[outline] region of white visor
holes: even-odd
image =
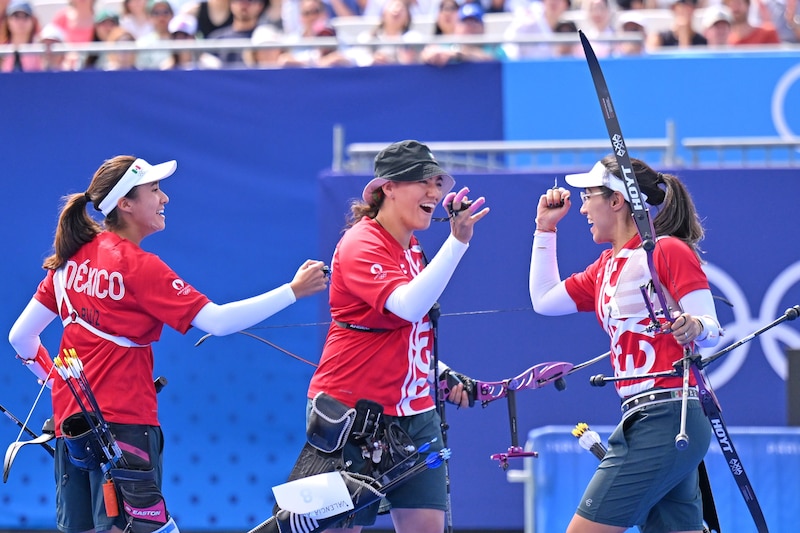
[[[136,159],[127,170],[123,176],[112,189],[99,205],[99,209],[105,217],[116,208],[118,200],[124,197],[136,186],[162,180],[173,174],[177,167],[177,162],[173,160],[156,165],[151,165],[142,159]]]
[[[622,193],[626,201],[630,202],[629,194],[622,179],[619,178],[609,172],[603,163],[598,161],[588,173],[570,174],[565,176],[565,180],[570,186],[583,189],[602,186]],[[647,203],[647,197],[645,193],[641,192],[642,199]]]

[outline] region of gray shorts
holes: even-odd
[[[115,525],[124,531],[126,524],[124,516],[108,517],[105,510],[102,486],[105,480],[104,475],[99,468],[91,471],[82,470],[72,464],[69,459],[63,437],[56,440],[55,465],[57,528],[64,533],[78,533],[94,529],[98,533],[109,530]],[[140,428],[147,434],[142,436],[147,440],[151,465],[155,470],[157,486],[161,487],[162,467],[163,435],[160,427],[148,426],[125,426],[129,428]],[[110,424],[113,433],[117,424]]]
[[[609,438],[609,450],[597,469],[584,493],[576,513],[587,520],[617,527],[629,527],[639,526],[642,532],[703,530],[702,498],[699,489],[698,466],[706,454],[711,438],[710,425],[697,400],[689,400],[686,429],[689,440],[688,448],[679,451],[675,445],[675,438],[680,431],[681,400],[643,406],[620,423]]]

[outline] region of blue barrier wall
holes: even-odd
[[[7,332],[43,274],[38,267],[48,254],[60,195],[84,190],[100,161],[120,153],[132,153],[154,162],[176,157],[180,170],[163,185],[172,200],[166,209],[168,230],[144,241],[145,248],[159,254],[188,280],[219,303],[246,297],[289,280],[306,257],[329,258],[343,222],[348,198],[356,197],[366,178],[329,174],[333,124],[343,124],[349,142],[386,142],[409,137],[427,141],[520,138],[510,130],[527,120],[520,103],[531,83],[513,78],[543,70],[549,92],[530,123],[543,132],[551,124],[554,138],[603,137],[602,124],[587,126],[597,114],[596,101],[585,93],[588,80],[571,61],[557,64],[463,65],[448,69],[412,68],[205,72],[94,72],[0,76],[0,143],[7,186],[0,232],[10,254],[2,268],[0,323]],[[181,336],[168,329],[156,347],[156,372],[170,379],[159,405],[167,442],[164,491],[183,530],[245,530],[267,517],[273,504],[270,487],[284,481],[303,439],[304,394],[312,368],[242,335],[210,340],[195,348],[200,331]],[[533,315],[527,295],[527,272],[535,197],[552,183],[553,173],[535,175],[457,176],[460,182],[487,196],[494,212],[477,228],[475,240],[442,300],[441,348],[443,357],[465,373],[484,379],[501,379],[544,360],[582,361],[605,351],[605,340],[592,316],[549,318]],[[733,339],[743,336],[798,302],[798,240],[791,223],[800,187],[793,171],[682,172],[706,220],[708,257],[717,289],[736,304],[734,311],[720,310]],[[522,494],[487,457],[510,445],[504,404],[450,414],[454,521],[456,528],[522,528]],[[785,420],[784,345],[800,346],[797,324],[788,324],[719,362],[710,374],[731,425],[782,425]],[[0,493],[0,528],[50,529],[54,521],[51,460],[39,450],[24,448]],[[578,422],[614,423],[616,403],[612,389],[589,389],[585,372],[570,381],[566,392],[544,389],[519,398],[519,428]],[[302,301],[253,331],[297,354],[316,362],[328,317],[323,296]],[[0,363],[1,404],[23,419],[38,391],[8,348]],[[560,243],[575,242],[563,259],[564,272],[581,268],[599,252],[576,212],[559,229]],[[674,103],[637,95],[615,95],[618,107],[629,98],[638,98],[637,122],[660,125]],[[420,236],[431,254],[445,238],[447,229],[440,224]],[[637,78],[658,77],[662,62],[636,64]],[[49,413],[46,394],[30,420],[37,430]],[[0,426],[0,440],[11,443],[19,430],[8,421]],[[51,352],[57,345],[59,327],[53,324],[43,338]],[[698,95],[726,89],[705,76]],[[607,78],[613,84],[624,64],[611,61]],[[686,117],[695,129],[706,121],[699,112]],[[585,105],[585,117],[576,120],[569,108]],[[748,68],[744,58],[732,68]]]
[[[527,533],[546,533],[565,531],[579,498],[597,466],[598,460],[590,453],[582,448],[571,434],[572,426],[548,426],[535,429],[529,433],[526,446],[540,453],[539,458],[526,460],[520,481],[526,481],[525,491],[535,503],[526,511]],[[800,496],[800,486],[794,476],[800,469],[800,428],[747,428],[729,427],[729,432],[751,486],[754,490],[770,531],[792,531],[796,503]],[[705,461],[721,529],[744,533],[756,533],[757,529],[717,442],[714,438]],[[592,427],[606,444],[613,426]],[[632,527],[631,532],[639,530]]]
[[[602,61],[601,65],[626,139],[663,138],[667,135],[666,122],[673,121],[678,137],[718,137],[777,136],[789,139],[800,134],[800,67],[797,55],[780,53],[718,55],[693,53],[681,56],[633,57]],[[505,137],[511,140],[592,139],[606,138],[606,132],[589,71],[583,58],[554,62],[524,62],[507,64],[503,70]],[[689,162],[690,154],[679,147],[677,157]],[[712,163],[716,161],[717,154],[704,152],[702,156]],[[725,160],[737,163],[736,153],[725,153]]]

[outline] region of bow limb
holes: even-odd
[[[578,31],[603,114],[612,149],[622,174],[622,178],[627,190],[633,218],[644,249],[647,255],[647,262],[651,275],[653,287],[660,303],[665,318],[671,322],[672,318],[669,313],[669,306],[657,274],[653,257],[656,236],[651,217],[643,199],[637,176],[635,175],[630,157],[613,104],[611,100],[610,93],[598,60],[588,40],[583,32]],[[646,297],[646,302],[654,327],[659,327],[656,313]]]

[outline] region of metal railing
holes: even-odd
[[[627,147],[639,157],[662,168],[685,168],[709,166],[752,167],[800,167],[800,139],[790,140],[772,137],[688,138],[677,140],[674,122],[667,121],[665,138],[628,139]],[[588,161],[595,161],[610,153],[610,141],[606,139],[523,141],[460,141],[427,143],[440,162],[454,172],[540,171],[544,169],[573,168],[586,165]],[[336,125],[333,132],[333,152],[332,171],[371,174],[374,156],[390,143],[345,143],[343,127]],[[681,157],[679,151],[682,146],[690,154],[688,158]],[[702,157],[704,151],[711,151],[714,157]]]

